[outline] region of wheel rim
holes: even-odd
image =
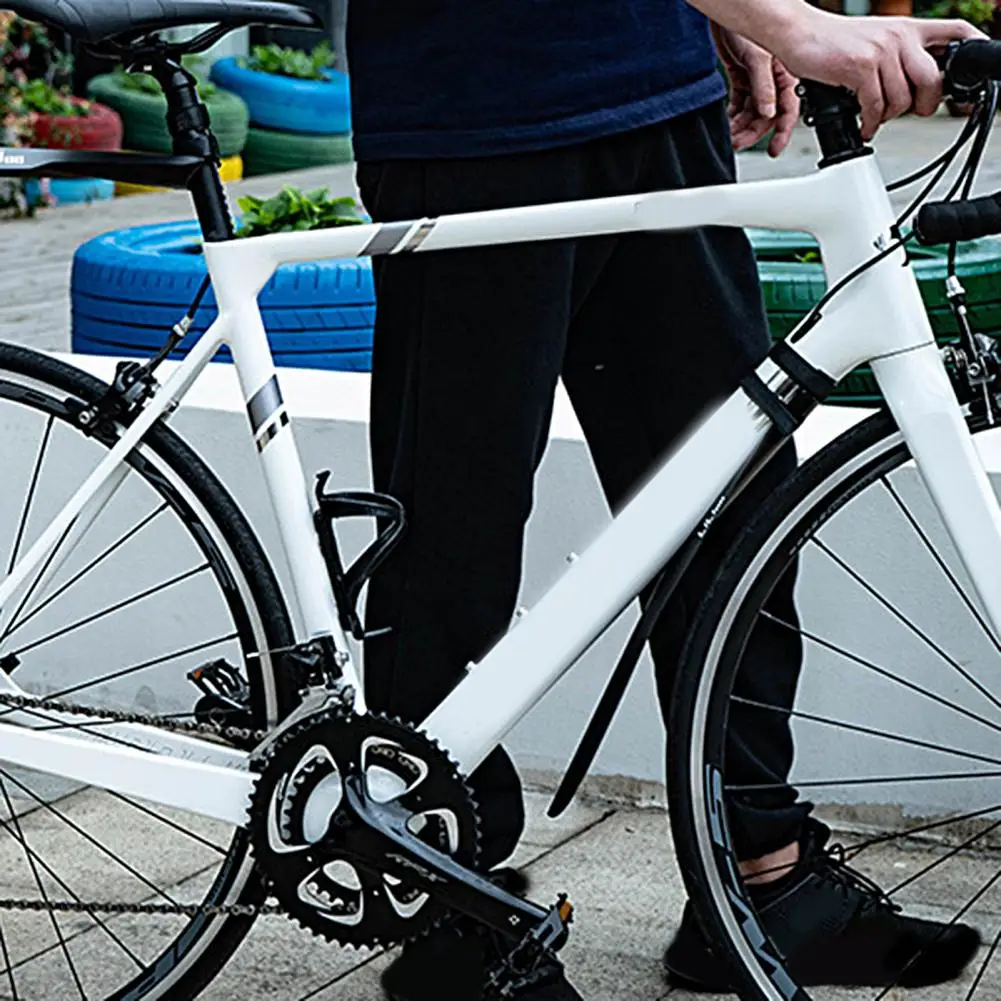
[[[144,445],[131,459],[128,477],[76,550],[48,582],[22,588],[0,616],[0,657],[17,656],[15,680],[29,690],[99,709],[104,705],[164,717],[189,717],[199,691],[185,678],[188,670],[214,658],[227,658],[247,677],[247,660],[268,649],[267,628],[255,605],[244,571],[203,503],[159,453]],[[260,899],[244,833],[97,790],[64,789],[0,764],[0,854],[9,885],[3,897],[115,903],[232,903]],[[220,936],[230,926],[225,919],[204,917],[130,918],[103,915],[21,916],[0,910],[0,989],[25,999],[48,996],[57,979],[69,997],[162,998],[211,950],[224,950]],[[9,478],[3,519],[4,571],[31,543],[106,449],[67,425],[68,409],[32,375],[14,382],[0,379],[0,422],[17,448],[18,461],[4,463]],[[252,674],[256,719],[270,726],[282,709],[268,661],[262,656]],[[98,650],[104,662],[87,676]]]
[[[905,913],[944,922],[968,920],[979,927],[986,942],[961,980],[936,987],[937,997],[970,997],[998,976],[994,949],[1001,940],[1001,922],[989,910],[1001,897],[1001,759],[993,740],[1001,736],[1001,680],[997,675],[1001,646],[987,631],[983,615],[967,593],[960,568],[898,434],[871,442],[791,506],[741,573],[728,584],[726,601],[713,608],[720,624],[703,649],[705,668],[691,701],[693,734],[688,753],[687,787],[693,804],[695,850],[719,927],[760,995],[794,997],[798,985],[778,957],[736,875],[728,822],[722,816],[721,799],[764,792],[736,782],[724,748],[727,720],[743,710],[745,721],[780,707],[732,691],[752,623],[769,614],[761,608],[794,553],[802,550],[797,623],[770,622],[784,629],[794,626],[806,653],[790,724],[797,746],[791,781],[842,841],[853,866],[876,877],[891,899],[903,904]],[[960,656],[950,653],[941,632],[951,619],[926,592],[932,587],[951,594],[965,617],[958,637],[967,641]],[[884,632],[859,610],[859,593],[894,625]],[[977,435],[978,446],[996,449],[1001,439],[995,429]],[[882,998],[889,988],[861,987],[851,997]],[[813,996],[847,995],[847,988],[820,987]],[[889,534],[887,512],[896,513],[902,532]],[[947,875],[965,889],[948,901]],[[873,547],[873,534],[880,535],[888,561]],[[925,563],[902,551],[905,537]],[[846,640],[831,635],[839,622]],[[836,486],[843,493],[835,504],[831,494]]]

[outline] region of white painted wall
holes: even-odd
[[[914,543],[906,524],[872,491],[827,529],[823,538],[906,613],[911,614],[959,663],[991,685],[999,654],[953,600],[947,580]],[[815,632],[879,664],[892,665],[914,682],[976,712],[1001,722],[1001,710],[942,664],[938,654],[897,623],[822,554],[807,550],[798,598],[804,623]],[[530,607],[565,570],[567,553],[582,551],[610,519],[573,412],[561,391],[527,538],[522,604]],[[855,724],[954,745],[987,757],[993,756],[997,730],[957,718],[955,711],[914,695],[903,699],[901,689],[814,647],[809,653],[797,708]],[[307,471],[333,470],[333,488],[366,488],[370,482],[367,448],[368,377],[364,375],[282,370],[282,383]],[[176,429],[202,454],[241,503],[284,576],[275,530],[235,377],[229,365],[211,366],[172,421]],[[629,613],[517,729],[510,745],[523,768],[559,774],[572,752],[636,616]],[[945,768],[941,755],[854,733],[849,740],[811,724],[797,722],[798,778],[888,775]],[[594,775],[660,783],[664,773],[664,737],[649,663],[643,663],[595,766]],[[892,803],[921,813],[997,800],[996,780],[974,783],[920,783],[817,791],[817,800],[859,803]],[[865,413],[824,407],[799,435],[800,453],[807,456]],[[941,535],[924,503],[915,474],[906,472],[895,484],[936,536]],[[169,701],[170,693],[142,691],[139,680],[128,682],[137,690],[115,691],[116,704],[145,704],[153,695]],[[175,554],[158,551],[137,561],[136,573],[161,573]],[[369,532],[355,525],[341,535],[351,559],[369,539]],[[103,378],[111,374],[115,360],[74,356],[71,360]],[[195,636],[205,612],[196,601],[185,615],[184,630]],[[1001,473],[1000,431],[987,458],[990,470]],[[143,625],[117,641],[141,649],[145,640]],[[178,709],[189,705],[190,693],[179,680]],[[80,662],[90,664],[102,651],[80,651]],[[16,513],[0,499],[0,523]],[[946,770],[971,767],[967,760],[948,760]],[[108,582],[109,594],[124,584]]]
[[[551,443],[538,479],[538,501],[528,530],[522,603],[530,607],[563,573],[568,553],[582,551],[610,519],[572,408],[561,391],[553,423]],[[303,461],[311,478],[319,470],[331,468],[333,489],[366,488],[370,483],[367,443],[368,376],[357,374],[283,370],[281,375]],[[235,379],[229,366],[212,365],[173,420],[174,427],[205,457],[243,506],[284,573],[273,522]],[[525,767],[558,770],[572,751],[635,617],[627,614],[518,730],[512,744]],[[649,665],[643,665],[596,767],[600,773],[658,781],[663,773],[662,731]],[[103,377],[113,370],[114,360],[73,356],[72,361]],[[366,543],[369,534],[359,527],[349,527],[343,536],[351,557]],[[824,436],[858,416],[835,410],[825,416]]]

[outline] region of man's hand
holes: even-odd
[[[778,157],[788,145],[799,115],[799,99],[796,93],[797,80],[777,59],[754,42],[714,25],[714,33],[719,53],[725,65],[730,81],[730,99],[728,111],[733,147],[738,152],[752,146],[774,128],[774,134],[768,148],[769,155]]]
[[[883,17],[848,17],[815,9],[801,0],[687,0],[724,28],[755,42],[776,56],[792,75],[848,88],[857,93],[862,109],[863,136],[870,140],[882,123],[911,109],[919,115],[931,115],[942,99],[941,74],[929,50],[956,40],[985,36],[966,21]]]

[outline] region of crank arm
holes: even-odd
[[[451,908],[508,936],[520,938],[551,920],[551,912],[505,891],[483,876],[459,865],[449,856],[430,847],[409,832],[405,825],[410,815],[397,805],[376,803],[365,794],[363,777],[351,776],[344,783],[342,805],[335,815],[324,843],[336,847],[338,856],[376,872],[390,875],[431,894]]]

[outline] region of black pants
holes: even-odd
[[[417,721],[425,717],[509,627],[519,591],[524,529],[533,506],[533,477],[546,447],[557,380],[563,376],[612,509],[631,496],[695,417],[730,392],[767,352],[769,339],[753,257],[743,231],[715,228],[677,234],[635,235],[400,256],[376,259],[377,315],[372,392],[371,439],[375,486],[404,502],[411,522],[403,545],[372,584],[367,615],[370,630],[392,627],[392,634],[370,641],[366,650],[366,691],[371,707]],[[734,167],[724,109],[714,106],[670,122],[569,148],[483,159],[362,163],[357,177],[366,208],[379,222],[733,181]],[[731,509],[650,642],[665,710],[690,615],[704,594],[725,547],[774,484],[796,464],[791,445],[769,475]],[[497,750],[473,777],[484,820],[486,863],[497,864],[513,850],[524,824],[520,783],[507,753]],[[748,695],[773,705],[791,705],[802,655],[795,635],[761,621],[745,658]],[[785,781],[793,753],[787,718],[780,713],[758,711],[733,741],[734,771],[750,781]],[[750,801],[734,822],[735,836],[749,858],[794,839],[805,810],[789,789]],[[793,619],[792,573],[772,599],[775,614]]]

